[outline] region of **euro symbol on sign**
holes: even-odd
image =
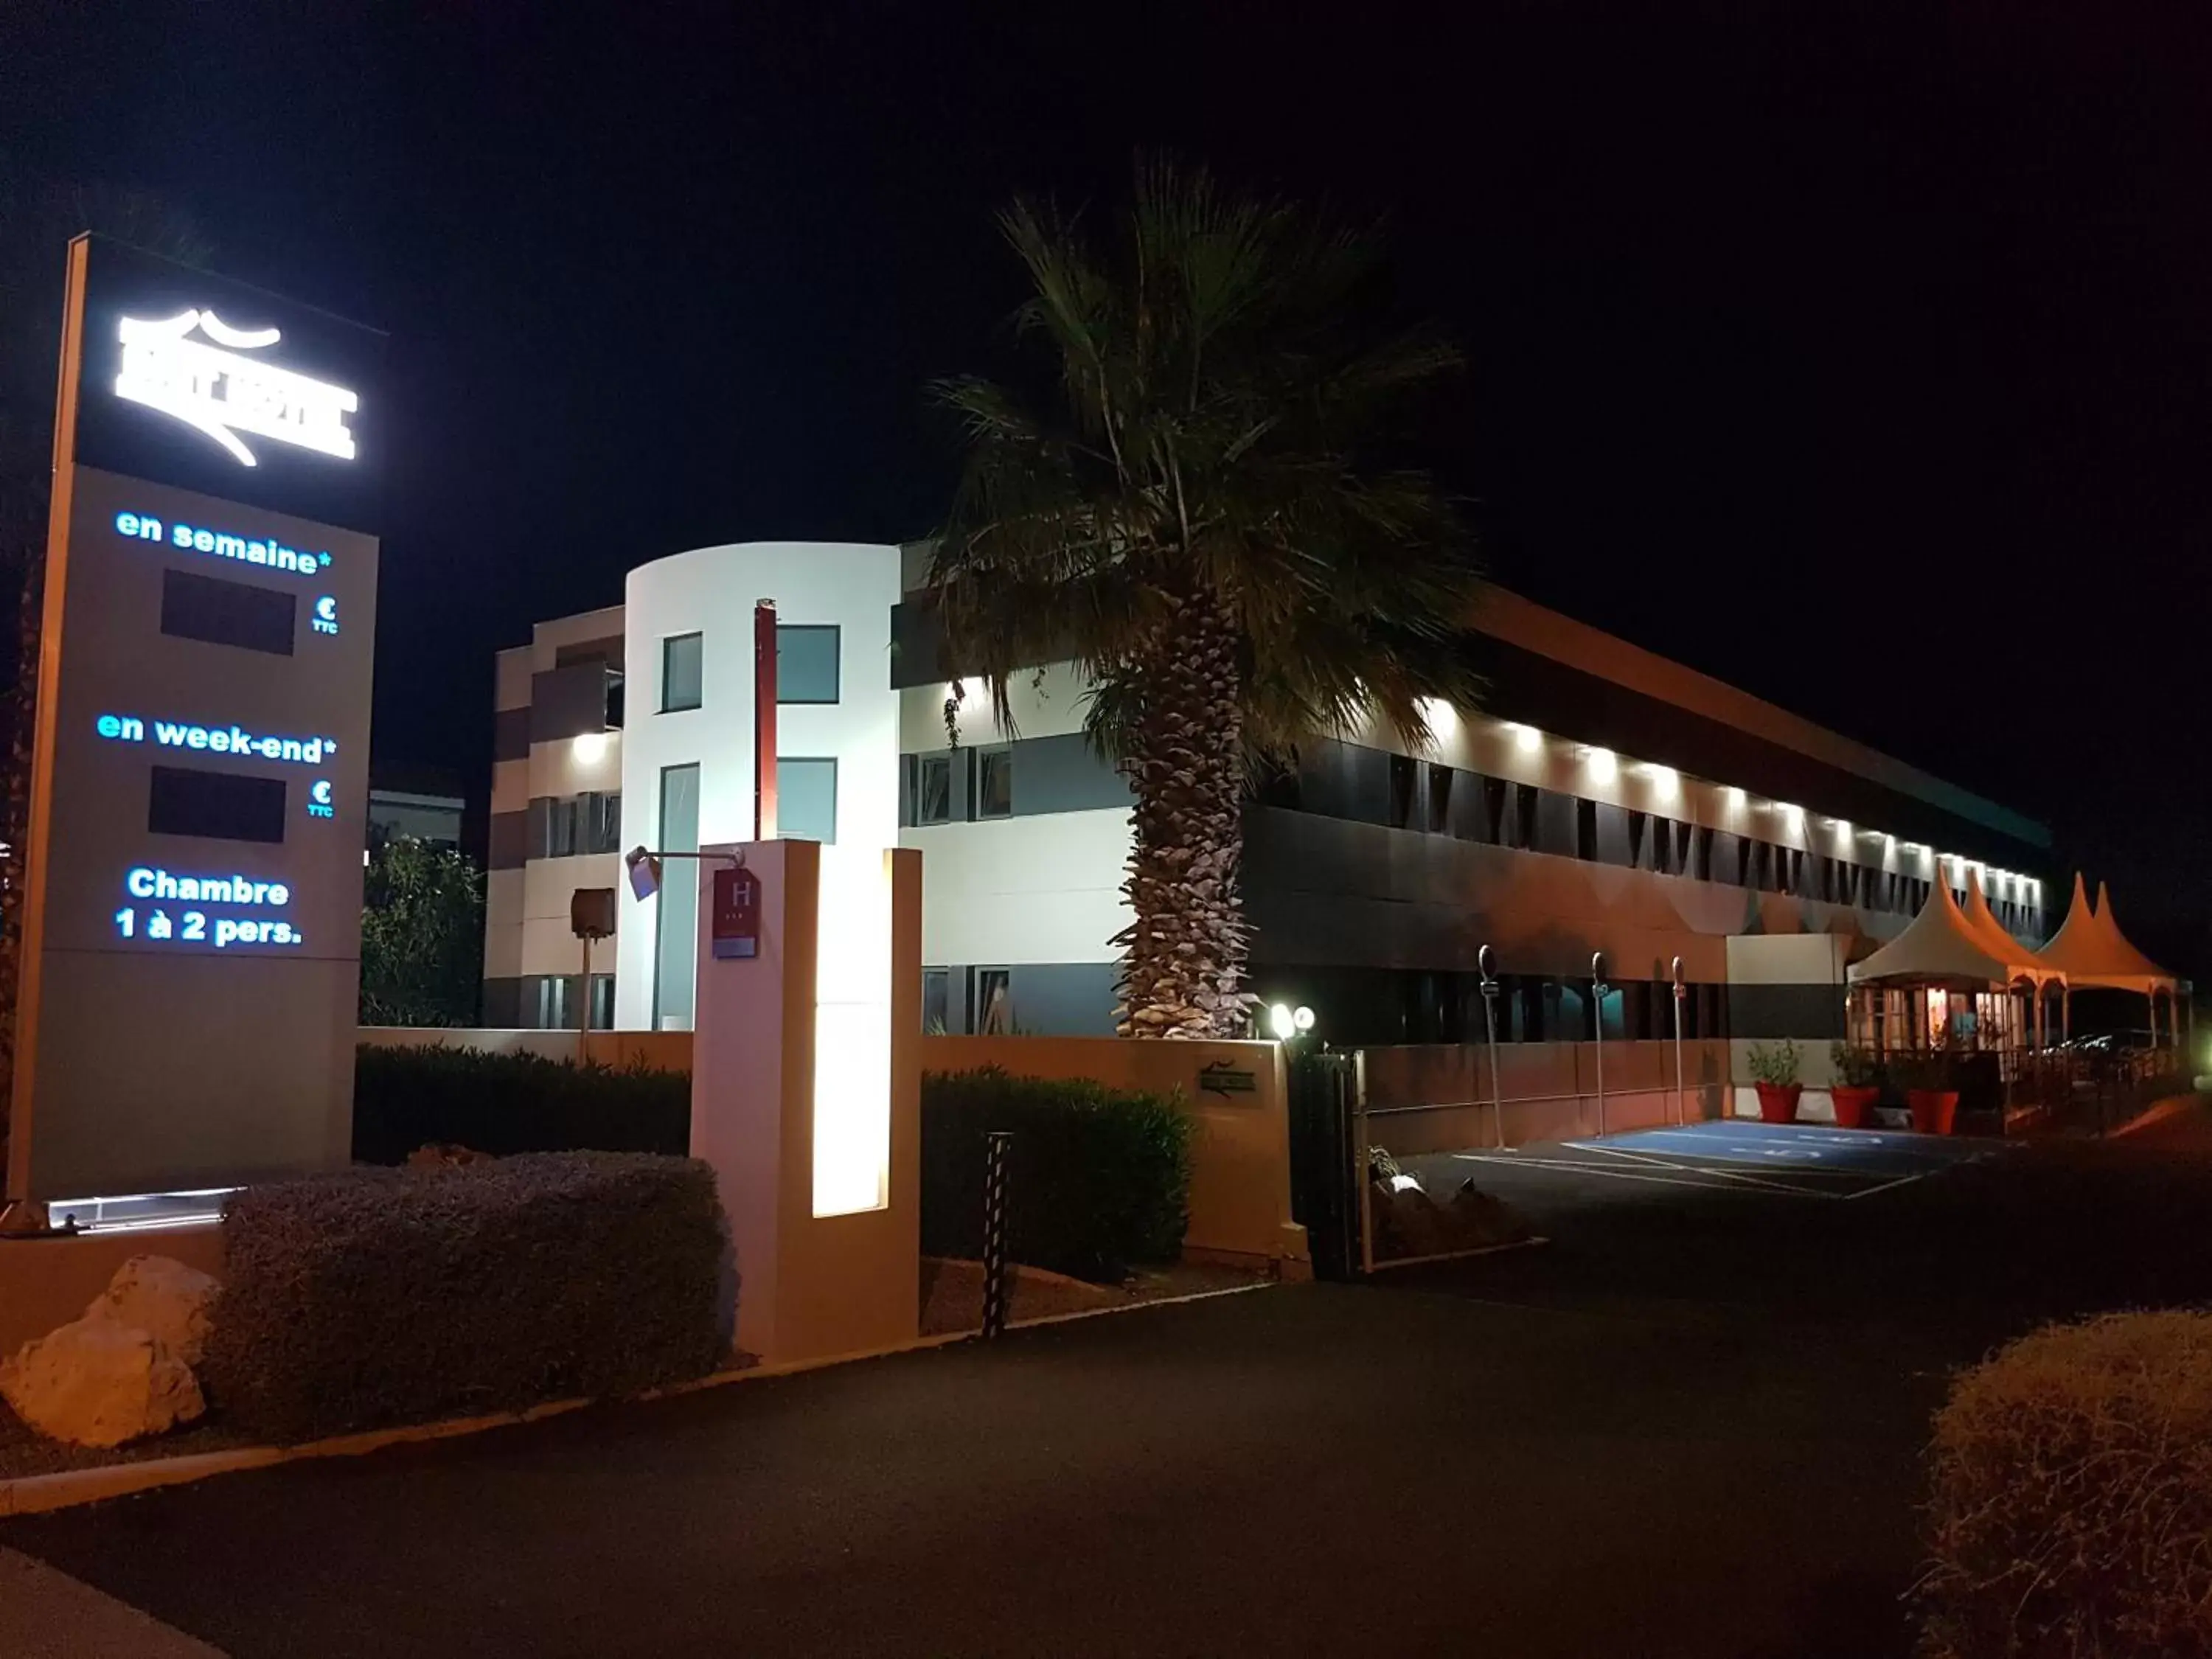
[[[327,780],[316,781],[311,787],[311,797],[315,805],[330,805],[332,800],[332,786]]]

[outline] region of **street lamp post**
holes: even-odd
[[[1603,1003],[1609,988],[1604,980],[1603,953],[1593,952],[1591,967],[1594,996],[1594,1027],[1597,1101],[1597,1130],[1600,1139],[1607,1133],[1606,1102],[1603,1067]]]
[[[1492,946],[1486,944],[1480,947],[1477,957],[1486,1012],[1486,1043],[1492,1086],[1496,1143],[1501,1151],[1505,1145],[1503,1115],[1503,1101],[1497,1044],[1496,1000],[1500,988],[1494,969],[1494,953]]]
[[[1683,1001],[1686,991],[1683,959],[1678,955],[1672,958],[1671,971],[1678,1125],[1686,1125],[1686,1101],[1682,1042],[1683,1036]]]

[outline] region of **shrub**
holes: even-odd
[[[244,1188],[228,1200],[222,1219],[227,1269],[202,1373],[210,1399],[246,1432],[283,1441],[527,1406],[548,1399],[623,1394],[707,1372],[724,1352],[719,1297],[725,1233],[712,1170],[690,1159],[585,1152],[534,1156],[450,1169],[361,1170]]]
[[[1880,1087],[1884,1081],[1884,1069],[1881,1060],[1874,1051],[1838,1041],[1831,1043],[1831,1057],[1835,1082],[1847,1087]]]
[[[1800,1078],[1800,1056],[1793,1040],[1784,1039],[1775,1044],[1753,1042],[1747,1054],[1747,1063],[1755,1082],[1784,1088],[1797,1083]]]
[[[2039,1659],[2118,1654],[2212,1655],[2212,1314],[2174,1311],[2114,1315],[2030,1333],[1960,1376],[1935,1421],[1929,1525],[1935,1563],[1921,1587],[1928,1655],[1953,1659],[2003,1655]]]
[[[986,1132],[1012,1131],[1007,1170],[1009,1253],[1021,1262],[1102,1282],[1118,1281],[1133,1264],[1171,1261],[1179,1254],[1185,1229],[1193,1121],[1174,1096],[1112,1089],[1091,1080],[1049,1080],[1012,1076],[994,1067],[957,1073],[926,1075],[922,1083],[921,1227],[924,1249],[933,1254],[976,1258],[981,1255]]]
[[[688,1149],[690,1088],[688,1075],[635,1066],[621,1069],[550,1060],[529,1054],[499,1054],[434,1046],[394,1048],[362,1045],[356,1051],[353,1154],[361,1162],[397,1164],[418,1146],[432,1143],[455,1144],[503,1157],[523,1152],[586,1150],[684,1154]]]

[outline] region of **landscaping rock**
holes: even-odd
[[[124,1328],[147,1332],[172,1356],[190,1368],[199,1365],[210,1328],[211,1303],[219,1285],[211,1276],[171,1258],[142,1255],[127,1261],[116,1273],[106,1291],[88,1307],[85,1317],[107,1316]]]
[[[198,1419],[205,1406],[192,1370],[147,1330],[125,1326],[104,1311],[104,1297],[93,1313],[22,1347],[13,1358],[0,1362],[0,1395],[27,1425],[50,1437],[87,1447],[110,1448]]]
[[[1524,1240],[1532,1235],[1525,1221],[1501,1200],[1478,1189],[1471,1179],[1462,1183],[1449,1205],[1439,1204],[1411,1175],[1392,1174],[1372,1182],[1370,1205],[1377,1255],[1386,1259],[1415,1257],[1486,1248]]]

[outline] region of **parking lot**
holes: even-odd
[[[2019,1149],[2001,1141],[1937,1137],[1890,1130],[1844,1130],[1820,1125],[1781,1125],[1747,1121],[1723,1121],[1652,1129],[1607,1138],[1570,1140],[1497,1150],[1468,1150],[1421,1161],[1439,1177],[1449,1163],[1468,1165],[1480,1185],[1492,1179],[1488,1170],[1502,1166],[1522,1176],[1778,1196],[1821,1201],[1863,1200],[1909,1187],[1963,1164],[2007,1157]]]

